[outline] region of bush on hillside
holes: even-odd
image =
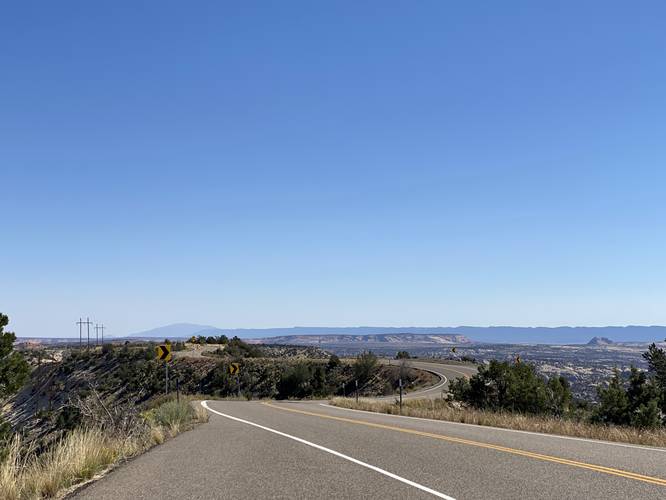
[[[527,363],[511,363],[494,360],[487,366],[483,365],[478,368],[478,373],[469,379],[459,378],[452,382],[450,389],[454,399],[467,403],[478,409],[501,410],[532,414],[553,414],[560,415],[567,411],[572,397],[568,381],[562,377],[547,380],[536,373],[535,367]]]
[[[378,365],[378,360],[376,355],[369,351],[367,351],[358,355],[353,366],[353,371],[355,379],[358,380],[359,385],[362,385],[366,383],[375,375]]]
[[[646,373],[632,366],[628,381],[623,380],[620,373],[616,370],[607,387],[598,387],[599,404],[595,409],[591,421],[598,423],[621,425],[628,425],[644,428],[655,428],[661,424],[662,417],[659,406],[660,398],[660,392],[657,384],[647,377]]]
[[[0,398],[4,398],[16,392],[28,379],[30,372],[30,367],[22,354],[13,350],[16,337],[14,333],[3,331],[9,322],[9,317],[0,312]]]

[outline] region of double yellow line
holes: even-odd
[[[449,442],[484,448],[545,461],[581,468],[634,480],[666,487],[666,479],[659,478],[593,464],[522,450],[486,443],[433,433],[354,419],[334,416],[279,406],[264,402],[263,404],[272,408],[290,412],[358,425],[416,435]]]

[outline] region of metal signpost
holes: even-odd
[[[240,378],[240,363],[236,362],[230,363],[228,372],[232,375],[236,375],[237,388],[238,394],[239,399],[241,395]]]
[[[403,389],[402,380],[403,379],[399,378],[399,401],[400,413],[402,416],[402,407],[403,393]]]
[[[172,360],[171,348],[171,344],[160,345],[155,347],[157,357],[165,362],[165,394],[169,394],[168,362]]]

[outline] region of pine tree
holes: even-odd
[[[599,387],[597,389],[599,400],[599,405],[595,410],[593,420],[600,423],[605,423],[621,425],[627,425],[630,423],[629,398],[621,380],[619,371],[615,368],[614,375],[611,379],[607,388]]]
[[[14,333],[3,331],[9,322],[9,317],[0,312],[0,398],[6,398],[18,390],[26,381],[30,373],[30,369],[28,364],[21,353],[14,351],[14,344],[16,337]]]
[[[666,420],[666,351],[662,348],[658,348],[654,343],[649,346],[648,351],[643,354],[644,359],[648,362],[649,367],[649,371],[653,378],[659,394],[659,400],[657,404],[660,408]]]
[[[4,328],[9,324],[9,317],[0,312],[0,399],[6,398],[15,392],[25,383],[29,376],[31,369],[21,353],[14,351],[15,334],[11,332],[4,332]],[[9,437],[11,431],[9,423],[0,416],[0,451]]]

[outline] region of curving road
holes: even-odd
[[[209,401],[202,403],[212,414],[209,423],[187,432],[139,457],[76,494],[74,498],[102,500],[252,498],[426,498],[465,499],[514,498],[551,499],[666,498],[666,449],[619,444],[454,423],[347,410],[333,407],[321,402],[253,402]],[[448,378],[463,369],[459,366],[438,366],[431,368]],[[441,394],[441,388],[424,390],[425,395]]]
[[[403,398],[441,398],[443,391],[445,391],[450,381],[460,377],[469,377],[477,373],[477,367],[470,365],[447,364],[409,359],[408,366],[430,372],[439,377],[439,382],[431,387],[411,392],[404,393]],[[382,362],[394,364],[397,361],[382,360]]]

